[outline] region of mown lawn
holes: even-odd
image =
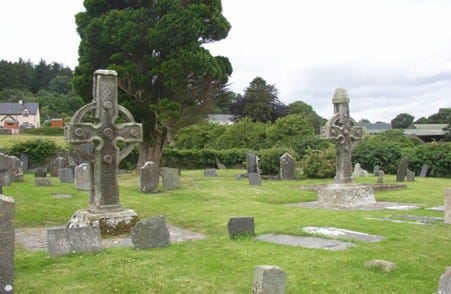
[[[433,178],[417,179],[404,190],[375,193],[378,201],[418,203],[422,208],[409,211],[377,210],[371,211],[343,211],[289,207],[282,204],[316,200],[315,193],[298,189],[302,185],[326,183],[331,181],[308,180],[296,181],[264,181],[262,186],[250,186],[246,180],[236,180],[233,176],[242,170],[219,170],[217,178],[203,177],[203,171],[182,171],[181,189],[157,194],[143,194],[139,192],[139,177],[135,174],[126,174],[119,177],[122,204],[137,211],[141,218],[163,215],[168,223],[207,235],[207,239],[173,244],[168,248],[137,251],[131,248],[109,248],[98,254],[78,254],[50,259],[45,251],[29,252],[16,245],[16,270],[15,287],[16,293],[250,293],[255,265],[277,265],[288,273],[286,293],[432,293],[437,290],[438,281],[445,268],[451,265],[451,227],[443,223],[418,225],[367,220],[367,217],[379,218],[397,214],[408,214],[443,217],[443,213],[424,209],[428,207],[442,205],[445,187],[451,187],[451,180]],[[16,228],[64,225],[76,209],[88,207],[88,193],[75,190],[72,184],[60,184],[57,178],[52,178],[53,187],[34,187],[32,174],[26,174],[24,183],[14,183],[4,188],[4,194],[13,197],[16,202]],[[287,246],[260,242],[250,238],[229,240],[226,221],[233,216],[254,216],[256,225],[256,234],[275,233],[303,235],[302,226],[331,226],[385,236],[385,240],[378,243],[357,243],[356,247],[343,251],[331,251]],[[364,262],[370,259],[386,259],[396,263],[398,268],[389,273],[364,268]],[[72,194],[71,199],[56,199],[51,197],[52,193]],[[359,178],[360,182],[376,183],[376,177]],[[394,183],[394,176],[385,176],[385,183]]]

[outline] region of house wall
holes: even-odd
[[[38,110],[36,115],[29,114],[28,117],[24,117],[23,115],[10,115],[8,116],[12,117],[19,122],[19,126],[23,124],[24,122],[28,122],[32,124],[35,128],[39,128],[40,126],[40,115],[39,110]],[[0,115],[0,121],[4,119],[7,115]]]

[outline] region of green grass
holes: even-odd
[[[35,140],[37,139],[54,141],[57,145],[58,146],[62,148],[66,148],[67,147],[65,142],[63,136],[48,136],[36,135],[20,134],[16,134],[14,135],[0,135],[0,146],[2,149],[11,147],[11,145],[20,142],[31,140]]]
[[[383,217],[396,214],[411,214],[443,217],[443,213],[425,210],[426,207],[442,205],[445,187],[451,186],[451,180],[433,178],[417,179],[404,190],[375,193],[378,201],[418,203],[422,208],[414,211],[377,210],[373,211],[340,211],[287,207],[282,204],[316,200],[316,193],[298,189],[302,185],[328,183],[319,180],[285,181],[264,181],[262,186],[250,186],[245,179],[235,181],[234,176],[240,170],[219,170],[217,178],[203,177],[203,171],[183,171],[181,178],[182,189],[158,194],[143,194],[139,192],[139,178],[134,173],[119,176],[122,205],[136,210],[141,218],[163,215],[169,224],[206,234],[207,239],[173,244],[168,248],[136,251],[131,248],[111,248],[97,254],[78,254],[50,259],[45,251],[32,252],[16,247],[16,268],[15,287],[16,293],[250,293],[255,266],[265,264],[279,266],[288,273],[286,293],[432,293],[437,290],[438,280],[445,268],[451,264],[451,227],[441,222],[425,226],[366,220],[365,217]],[[32,175],[26,174],[24,183],[14,183],[4,188],[4,194],[13,197],[16,202],[16,228],[63,225],[75,211],[88,206],[88,193],[76,191],[72,184],[62,184],[52,177],[53,187],[34,187]],[[275,233],[303,235],[301,228],[305,226],[332,226],[385,236],[387,240],[377,243],[357,243],[357,247],[342,251],[330,251],[286,246],[260,242],[250,238],[229,240],[226,221],[233,216],[254,216],[256,225],[256,234]],[[364,268],[364,262],[370,259],[385,259],[397,263],[397,269],[389,273]],[[71,199],[53,199],[51,193],[72,194]],[[376,182],[376,177],[359,178],[359,182]],[[386,183],[394,183],[394,176],[385,176]]]

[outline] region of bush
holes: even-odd
[[[336,172],[335,163],[335,145],[330,144],[328,148],[324,149],[308,149],[306,155],[302,158],[301,163],[301,167],[303,174],[309,178],[331,178],[335,176],[335,170]]]
[[[217,159],[226,166],[232,166],[241,165],[246,159],[246,153],[247,149],[234,149],[224,150],[202,149],[187,149],[183,150],[172,148],[165,148],[163,154],[161,166],[172,167],[187,169],[202,169],[216,166],[216,161]]]
[[[10,153],[18,157],[23,153],[28,155],[30,161],[34,163],[39,164],[45,163],[46,160],[57,153],[59,150],[55,142],[50,140],[37,139],[31,140],[15,143],[9,148],[9,153]]]
[[[26,134],[34,135],[53,136],[63,136],[64,134],[64,129],[62,128],[40,127],[42,128],[32,128],[24,129],[20,132],[22,132]]]
[[[418,175],[421,170],[423,164],[429,164],[429,175],[435,177],[451,177],[451,143],[443,142],[441,143],[429,143],[415,146],[410,148],[406,148],[402,150],[402,155],[408,158],[410,162],[409,164],[409,168],[414,170]]]
[[[293,151],[289,150],[286,148],[273,148],[269,149],[259,150],[257,153],[260,159],[259,162],[259,167],[262,174],[269,175],[275,175],[279,174],[280,168],[280,157],[287,152],[291,154],[294,157],[296,157]]]

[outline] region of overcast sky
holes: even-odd
[[[228,57],[233,67],[230,89],[242,94],[254,77],[260,76],[279,90],[279,99],[286,104],[300,100],[310,104],[319,115],[329,119],[333,110],[331,99],[336,88],[346,88],[350,96],[351,116],[357,120],[366,118],[373,122],[380,121],[390,122],[397,114],[405,112],[414,115],[416,119],[438,112],[438,108],[451,107],[451,0],[271,0],[223,0],[223,11],[232,26],[228,38],[207,47],[214,54]],[[74,15],[83,9],[82,0],[16,0],[12,1],[0,0],[0,59],[18,61],[19,57],[37,63],[41,58],[48,62],[57,62],[73,68],[77,65],[79,37],[76,32]]]

